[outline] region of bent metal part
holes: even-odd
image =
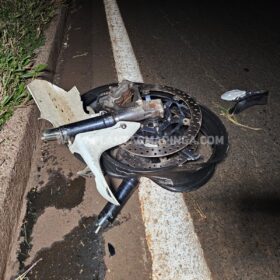
[[[109,201],[101,213],[97,224],[98,230],[114,220],[137,185],[139,176],[148,177],[162,187],[172,191],[186,192],[199,188],[210,179],[215,169],[216,164],[225,158],[228,147],[227,133],[219,118],[207,108],[198,104],[193,98],[183,91],[166,86],[130,82],[125,80],[119,84],[112,84],[93,89],[81,96],[75,87],[68,92],[46,81],[35,80],[29,84],[28,88],[41,112],[41,117],[46,119],[52,123],[54,127],[44,131],[42,139],[46,141],[56,140],[67,145],[72,153],[79,153],[90,170],[94,175],[97,188],[100,194]],[[200,136],[224,138],[222,142],[209,144],[210,155],[206,159],[202,153],[199,140]],[[112,192],[105,179],[103,174],[120,178],[124,180],[116,192]],[[180,140],[174,143],[174,139]]]

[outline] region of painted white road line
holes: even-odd
[[[146,230],[146,235],[148,244],[152,257],[152,262],[153,280],[207,280],[211,279],[211,274],[205,261],[203,251],[194,229],[193,222],[187,207],[183,199],[183,195],[179,193],[173,193],[160,187],[150,180],[142,177],[139,192],[143,218]]]
[[[165,190],[146,178],[142,178],[139,191],[139,196],[148,245],[152,258],[152,274],[153,280],[207,280],[211,279],[211,274],[204,258],[203,251],[194,229],[193,223],[187,207],[184,202],[182,194],[174,193]],[[118,78],[119,82],[125,79],[142,82],[143,80],[140,70],[117,4],[115,0],[104,0],[106,14],[112,45]]]
[[[131,44],[124,24],[116,1],[104,0],[106,14],[112,46],[115,63],[115,67],[117,72],[118,80],[121,81],[125,79],[132,81],[139,82],[144,82]]]

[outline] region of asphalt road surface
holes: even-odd
[[[161,1],[119,0],[118,4],[145,82],[166,84],[186,91],[219,115],[222,107],[226,108],[230,105],[220,100],[220,94],[231,89],[266,89],[271,92],[267,106],[256,106],[245,111],[238,116],[239,123],[261,130],[251,129],[239,126],[221,116],[229,134],[230,150],[227,159],[219,165],[213,178],[202,188],[195,192],[183,195],[190,211],[206,262],[214,279],[240,279],[245,280],[280,279],[280,194],[279,183],[280,151],[279,147],[280,63],[280,22],[277,6],[267,1],[261,4],[247,1],[209,1],[205,3],[197,1]],[[92,188],[92,181],[79,179],[75,175],[76,171],[82,168],[82,164],[71,157],[66,149],[53,145],[38,147],[29,186],[37,195],[29,195],[27,209],[31,205],[37,214],[26,216],[27,236],[21,238],[28,242],[29,249],[22,245],[19,255],[22,270],[30,263],[37,259],[43,258],[33,270],[29,279],[147,279],[151,278],[152,262],[148,249],[136,192],[125,208],[116,225],[102,236],[95,236],[92,227],[95,217],[105,203]],[[73,1],[68,17],[66,32],[54,82],[68,90],[76,84],[81,93],[100,85],[117,81],[113,56],[104,9],[102,1]],[[66,186],[75,185],[79,186],[70,194]],[[111,244],[114,248],[113,253],[108,251]],[[48,199],[50,194],[54,196],[53,200]]]

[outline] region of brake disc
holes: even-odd
[[[154,169],[166,167],[170,167],[179,166],[189,161],[197,160],[200,157],[194,153],[197,149],[197,143],[194,142],[182,150],[167,156],[157,157],[145,157],[132,154],[128,152],[122,148],[123,145],[114,149],[110,151],[111,156],[115,158],[128,166],[131,166],[135,168],[142,168],[144,167],[150,169]]]
[[[137,83],[134,83],[139,91],[142,99],[147,100],[160,98],[164,106],[165,115],[163,119],[148,119],[141,122],[141,127],[131,139],[127,142],[103,153],[102,160],[104,171],[111,176],[121,178],[126,178],[142,176],[148,177],[164,188],[173,191],[190,191],[196,189],[201,186],[210,179],[215,169],[216,164],[224,159],[228,148],[228,138],[226,130],[221,121],[213,112],[195,102],[195,100],[186,93],[180,90],[166,86]],[[109,93],[111,88],[118,87],[118,84],[110,84],[92,90],[82,96],[82,100],[85,107],[89,106],[95,109],[98,96],[103,96]],[[206,157],[202,156],[200,149],[200,136],[210,137],[222,140],[209,145],[209,155]]]
[[[200,129],[201,123],[201,112],[199,106],[192,97],[181,91],[167,86],[151,85],[146,85],[144,84],[138,87],[141,94],[142,92],[142,98],[147,98],[151,99],[160,98],[164,105],[165,112],[164,119],[154,119],[143,121],[141,128],[134,136],[131,140],[121,146],[120,148],[125,150],[129,153],[141,157],[149,157],[153,158],[164,157],[171,155],[183,149],[193,142]]]
[[[136,92],[142,100],[161,100],[164,107],[164,118],[151,118],[141,122],[141,127],[134,136],[127,142],[112,151],[112,155],[124,162],[129,166],[151,168],[158,168],[183,164],[187,159],[186,152],[191,151],[194,146],[193,142],[200,129],[202,117],[200,107],[192,97],[180,90],[165,86],[145,84],[137,84],[133,87],[132,83],[122,83],[122,87],[109,87],[113,93],[120,92],[119,88],[124,88],[124,96],[130,96],[128,85],[132,86],[131,91]],[[113,103],[108,101],[111,97],[110,92],[104,91],[98,97],[98,103],[94,106],[105,111],[110,103],[110,111],[113,107]],[[120,109],[118,104],[115,109]],[[102,102],[103,99],[107,102]]]

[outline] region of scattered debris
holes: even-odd
[[[224,116],[231,122],[238,126],[257,131],[262,129],[260,128],[256,128],[245,125],[240,123],[235,116],[246,109],[255,105],[266,105],[268,100],[268,94],[269,92],[265,90],[253,91],[248,91],[236,89],[225,92],[221,95],[221,99],[225,101],[231,102],[235,102],[235,103],[232,107],[227,109],[219,105],[217,106],[219,107],[221,111],[220,115]]]
[[[114,246],[110,243],[108,243],[108,249],[110,256],[111,257],[115,255],[116,253]]]
[[[71,58],[76,58],[86,56],[88,55],[88,52],[86,52],[81,54],[75,55]]]
[[[191,195],[190,193],[188,197],[188,199],[189,197],[192,202],[193,202],[194,208],[199,215],[200,216],[200,220],[203,220],[207,218],[207,217],[201,208],[199,204]]]
[[[269,92],[265,90],[253,91],[248,91],[240,90],[234,89],[236,90],[231,90],[224,93],[221,97],[222,100],[235,102],[235,105],[229,109],[229,113],[233,115],[234,114],[238,114],[244,110],[255,105],[266,105],[268,100],[268,94]]]
[[[16,280],[23,280],[27,279],[26,276],[39,262],[43,260],[41,257],[39,260],[38,260],[33,264],[22,274],[15,279]]]

